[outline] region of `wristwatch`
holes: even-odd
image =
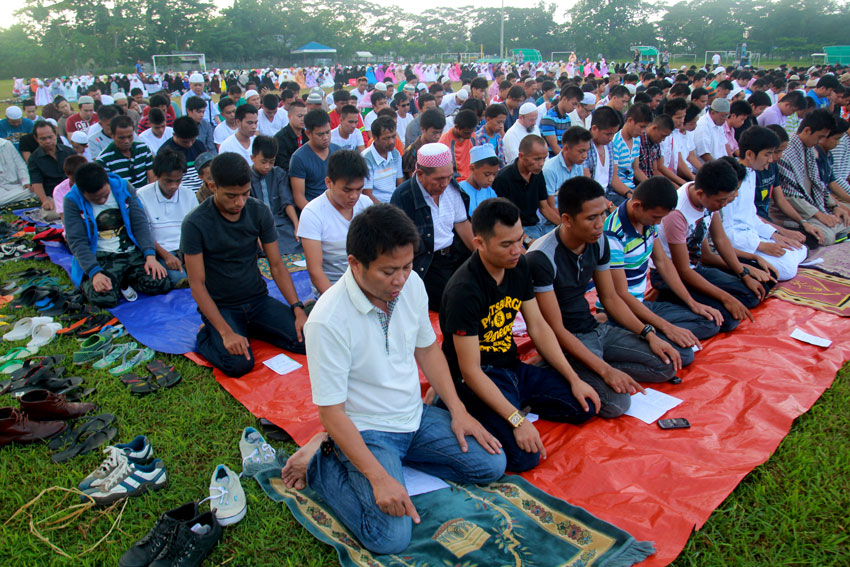
[[[632,190],[628,190],[624,195],[626,199],[630,199],[633,195],[634,192]]]
[[[509,416],[508,420],[512,426],[516,429],[525,421],[525,417],[517,409]]]
[[[646,341],[648,336],[650,332],[655,332],[656,330],[653,325],[647,324],[646,324],[640,334],[640,338]]]
[[[526,235],[523,240],[523,245],[527,247],[535,240],[531,237]]]
[[[291,309],[293,313],[296,308],[301,308],[301,309],[306,311],[304,307],[304,304],[300,301],[298,301],[290,305],[290,309]]]
[[[741,280],[743,280],[746,276],[750,275],[750,271],[748,267],[744,266],[742,271],[739,273],[737,277]]]

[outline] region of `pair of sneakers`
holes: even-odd
[[[212,512],[199,513],[197,502],[190,502],[161,515],[150,531],[123,554],[118,563],[119,567],[198,567],[211,552],[222,538],[222,526]]]
[[[212,475],[209,490],[209,495],[210,506],[219,522],[224,526],[235,524],[243,518],[247,511],[247,503],[240,479],[244,477],[253,477],[259,472],[271,466],[278,468],[283,467],[279,457],[274,448],[269,445],[258,431],[252,427],[246,427],[239,442],[239,446],[242,459],[243,471],[239,476],[224,464],[217,465]]]
[[[141,495],[149,491],[162,489],[167,483],[166,467],[161,459],[154,459],[153,448],[147,437],[140,435],[127,444],[118,444],[106,447],[104,451],[108,456],[99,467],[80,482],[78,488],[89,498],[99,505],[106,505],[121,499]]]

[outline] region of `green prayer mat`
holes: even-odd
[[[295,264],[296,261],[303,262],[305,258],[304,254],[285,254],[281,256],[284,264],[290,273],[306,270],[307,269],[306,265],[300,266]],[[262,276],[269,280],[273,279],[270,269],[269,263],[266,258],[260,258],[257,262]]]
[[[298,522],[320,540],[335,547],[342,567],[444,567],[448,566],[479,567],[519,566],[526,567],[624,567],[639,563],[655,552],[653,542],[639,542],[626,532],[595,517],[583,509],[547,494],[517,475],[506,475],[497,482],[484,486],[449,483],[449,487],[412,497],[412,501],[421,517],[421,523],[413,526],[411,544],[402,555],[374,555],[360,545],[318,496],[310,488],[300,491],[287,488],[280,478],[280,468],[269,468],[254,477],[271,500],[285,503]]]

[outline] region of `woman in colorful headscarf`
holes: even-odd
[[[378,81],[374,72],[372,65],[367,65],[365,74],[368,83],[373,85],[377,83]]]

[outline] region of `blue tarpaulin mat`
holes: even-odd
[[[165,295],[151,296],[140,294],[136,302],[123,302],[116,307],[108,310],[120,321],[135,340],[159,352],[174,354],[182,354],[195,351],[195,338],[201,322],[197,307],[189,289],[176,289]],[[60,266],[70,274],[72,255],[64,244],[53,242],[45,242],[45,248],[52,262]],[[313,297],[308,273],[305,269],[291,274],[294,283],[299,296],[303,302]],[[266,280],[271,296],[286,303],[274,282]]]

